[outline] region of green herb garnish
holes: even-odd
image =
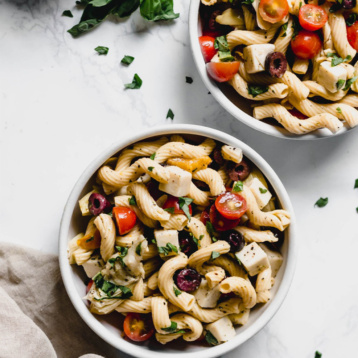
[[[136,199],[134,195],[132,197],[127,200],[129,200],[129,204],[133,206],[137,205]]]
[[[315,358],[322,358],[322,353],[321,353],[318,351],[316,351],[315,354]]]
[[[239,192],[243,190],[243,182],[241,181],[236,181],[233,186],[233,189],[231,189],[235,192]]]
[[[173,285],[173,289],[176,297],[180,295],[182,292],[183,291],[181,291],[174,286]]]
[[[338,113],[342,114],[342,111],[340,107],[337,107],[336,110]]]
[[[177,323],[173,321],[171,321],[171,325],[168,327],[162,328],[162,330],[170,333],[174,333],[177,329]]]
[[[73,18],[73,15],[71,11],[69,10],[65,10],[64,12],[63,10],[62,16],[64,16],[68,17]]]
[[[215,337],[214,337],[210,331],[207,331],[205,335],[205,338],[208,344],[212,346],[218,345],[219,343]]]
[[[215,251],[214,250],[211,254],[211,260],[213,260],[219,257],[220,255],[220,253]]]
[[[170,208],[165,208],[164,211],[166,211],[172,214],[174,214],[175,210],[175,208],[173,207],[168,207]]]
[[[140,242],[137,246],[135,251],[138,256],[142,255],[141,254],[141,246],[142,242]]]
[[[151,160],[154,160],[156,155],[156,153],[153,153],[150,157]]]
[[[133,62],[135,58],[131,56],[126,55],[122,58],[121,62],[122,64],[129,65]]]
[[[174,114],[172,110],[170,108],[167,113],[166,119],[170,118],[172,121],[174,118]]]
[[[321,207],[325,207],[328,203],[328,198],[321,198],[317,200],[314,206],[317,206],[321,208]]]
[[[179,197],[179,208],[183,210],[185,215],[186,215],[190,223],[191,217],[191,215],[189,210],[189,206],[193,201],[193,199],[184,197]]]
[[[354,189],[357,189],[358,187],[358,179],[355,180]]]
[[[347,80],[346,83],[346,84],[343,90],[345,91],[349,89],[352,84],[358,79],[358,76],[356,76],[352,78]]]
[[[107,48],[109,47],[99,46],[95,48],[95,51],[97,51],[99,55],[107,55],[109,50],[109,48]]]
[[[234,61],[235,59],[231,54],[227,41],[225,34],[224,36],[216,37],[214,44],[214,48],[218,50],[218,55],[221,62],[227,62]]]
[[[263,194],[267,192],[267,190],[268,189],[264,188],[259,187],[260,194],[261,193]]]
[[[345,59],[343,59],[336,54],[334,53],[327,53],[326,57],[332,57],[331,63],[331,67],[334,67],[344,62],[348,62],[353,58],[349,55],[347,55]]]
[[[85,241],[86,243],[94,240],[94,236],[92,236],[92,237],[88,239]]]
[[[179,253],[178,252],[178,248],[172,244],[171,243],[167,243],[166,246],[162,246],[158,247],[158,251],[160,254],[164,254],[166,256],[171,252]]]
[[[109,281],[105,280],[101,273],[99,272],[94,278],[93,276],[93,280],[97,288],[102,290],[102,291],[108,296],[100,299],[95,299],[98,301],[105,299],[118,298],[124,299],[128,298],[132,296],[132,293],[130,289],[124,286],[118,286],[113,283]],[[119,288],[121,291],[121,295],[117,297],[112,297],[117,291]]]
[[[137,75],[139,74],[135,74],[133,78],[132,82],[124,85],[126,89],[137,89],[141,88],[143,80],[142,82],[142,79]]]
[[[286,37],[287,35],[286,31],[287,31],[288,26],[288,22],[284,23],[286,24],[283,24],[281,28],[284,32],[282,36],[280,37]]]
[[[248,86],[248,93],[254,97],[254,98],[259,95],[265,93],[269,90],[269,87],[267,86],[249,85]]]
[[[344,85],[346,81],[342,79],[339,79],[336,84],[338,90],[340,90]]]
[[[153,171],[154,167],[148,167],[148,169],[151,173]]]

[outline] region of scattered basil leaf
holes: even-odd
[[[186,215],[190,223],[191,217],[189,209],[189,205],[193,202],[193,199],[184,197],[179,197],[179,208],[183,210],[185,215]]]
[[[212,251],[211,255],[211,259],[213,260],[219,257],[220,255],[220,253],[215,251]]]
[[[314,206],[318,206],[319,208],[324,207],[328,204],[328,198],[321,198],[318,200],[317,201]]]
[[[183,292],[181,291],[174,286],[173,285],[173,289],[176,297],[177,297]]]
[[[99,301],[103,299],[118,298],[124,299],[128,298],[132,296],[132,293],[130,289],[124,286],[118,286],[111,282],[105,280],[101,273],[100,272],[92,278],[97,288],[101,289],[101,290],[108,296],[100,299],[96,299]],[[119,288],[121,291],[121,295],[117,297],[112,297],[117,291]]]
[[[356,211],[358,214],[358,208],[357,206]]]
[[[176,331],[177,329],[177,323],[173,321],[171,321],[171,325],[168,327],[162,328],[162,330],[167,332],[172,333]]]
[[[321,353],[318,351],[316,351],[315,354],[315,358],[322,358],[322,353]]]
[[[173,8],[173,0],[140,0],[140,10],[141,16],[148,20],[153,21],[166,20],[170,20],[175,19],[179,17],[179,13],[174,13]]]
[[[232,189],[234,192],[238,192],[243,191],[243,182],[241,181],[236,181],[233,186],[233,189]]]
[[[191,232],[190,235],[192,237],[193,241],[196,245],[198,248],[199,246],[199,241]],[[200,236],[203,237],[203,235]]]
[[[94,236],[92,236],[92,237],[88,239],[85,241],[86,243],[94,240]]]
[[[133,206],[137,205],[136,199],[134,195],[132,197],[127,200],[129,200],[129,204]]]
[[[156,153],[153,153],[150,157],[151,160],[154,160],[156,155]]]
[[[71,11],[69,10],[64,10],[62,14],[62,16],[64,16],[68,17],[73,18],[73,15]]]
[[[138,256],[141,256],[141,246],[142,242],[140,242],[137,246],[135,251]]]
[[[268,91],[269,89],[269,87],[267,86],[249,85],[248,86],[248,93],[254,97],[255,99],[255,97]]]
[[[358,179],[356,179],[355,182],[354,189],[357,189],[358,187]]]
[[[192,77],[186,76],[186,83],[190,84],[194,82],[193,81]]]
[[[172,110],[170,108],[167,113],[166,119],[170,118],[172,121],[174,118],[174,114]]]
[[[267,192],[267,190],[268,189],[264,188],[259,187],[260,194],[261,193],[263,194]]]
[[[339,79],[336,84],[337,88],[337,90],[340,90],[344,85],[346,81],[342,79]]]
[[[116,246],[116,248],[118,251],[121,257],[125,257],[126,256],[128,252],[128,248],[126,247],[124,247]]]
[[[214,235],[215,231],[213,226],[211,222],[209,221],[207,221],[206,224],[206,229],[210,236],[213,237],[214,237]]]
[[[107,48],[109,47],[99,46],[95,48],[95,51],[97,51],[99,55],[107,55],[109,50],[109,48]]]
[[[344,62],[347,62],[351,60],[353,58],[349,55],[347,55],[345,59],[343,59],[336,54],[334,53],[327,53],[326,57],[332,57],[331,63],[331,67],[334,67]]]
[[[122,58],[121,62],[122,64],[129,65],[133,62],[135,58],[131,56],[126,55]]]
[[[148,167],[148,169],[151,173],[153,171],[154,167]]]
[[[357,14],[355,13],[351,13],[346,19],[346,25],[349,27],[353,25],[357,20]]]
[[[338,113],[342,114],[342,111],[340,107],[337,107],[336,110]]]
[[[284,32],[281,37],[286,37],[287,35],[286,31],[287,31],[288,26],[288,22],[284,23],[286,24],[283,24],[281,28]]]
[[[142,79],[137,75],[139,74],[135,74],[131,83],[125,84],[125,88],[128,89],[137,89],[141,88],[142,84]]]
[[[174,214],[175,210],[175,208],[173,207],[167,207],[169,208],[165,208],[164,210],[172,214]]]
[[[218,50],[218,54],[219,58],[222,62],[227,62],[234,61],[235,59],[231,54],[227,41],[225,34],[224,36],[222,36],[216,37],[215,41],[214,42],[214,48]]]
[[[167,243],[166,246],[162,246],[158,247],[158,251],[160,254],[164,254],[166,256],[171,252],[179,253],[178,252],[178,248],[172,244],[171,243]]]
[[[347,80],[346,83],[346,84],[343,90],[345,91],[349,89],[352,84],[358,79],[358,76],[356,76],[352,78]]]
[[[207,331],[205,335],[205,338],[208,344],[212,346],[218,345],[219,343],[215,337],[214,337],[210,331]]]

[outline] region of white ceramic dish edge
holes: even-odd
[[[347,132],[351,130],[346,123],[341,130],[335,134],[333,134],[327,129],[320,129],[305,135],[296,135],[289,132],[286,129],[263,122],[256,119],[249,115],[234,104],[220,89],[217,85],[207,74],[204,60],[201,51],[198,39],[201,35],[199,32],[198,20],[200,0],[191,0],[189,12],[189,34],[192,53],[197,69],[202,80],[209,91],[222,107],[234,117],[245,124],[258,131],[267,134],[277,137],[286,139],[303,140],[311,140],[328,138],[332,138]]]
[[[276,313],[286,297],[294,275],[297,250],[297,245],[295,235],[295,229],[296,223],[292,205],[283,184],[270,166],[258,153],[241,141],[227,134],[213,129],[195,125],[178,125],[155,127],[136,135],[129,139],[114,143],[95,159],[89,165],[77,181],[66,203],[61,222],[59,237],[59,260],[61,273],[66,290],[71,301],[80,316],[93,331],[108,343],[127,354],[143,358],[153,358],[164,357],[170,354],[178,358],[211,358],[227,353],[242,344],[262,329]],[[173,134],[174,133],[191,134],[209,137],[233,145],[240,147],[248,158],[258,165],[259,169],[264,173],[278,195],[283,206],[291,215],[291,224],[289,228],[289,243],[284,274],[278,290],[270,305],[260,316],[253,325],[226,343],[215,347],[208,348],[202,351],[197,351],[181,353],[175,353],[151,351],[132,344],[115,335],[104,327],[87,308],[83,303],[76,290],[75,284],[71,276],[71,267],[68,262],[67,255],[68,233],[73,212],[80,194],[83,188],[94,173],[104,162],[108,158],[122,149],[131,144],[152,136]]]

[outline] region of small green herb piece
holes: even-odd
[[[140,0],[140,13],[142,17],[148,20],[153,21],[166,20],[170,20],[175,19],[179,17],[179,13],[174,13],[173,6],[173,0]],[[130,1],[134,2],[133,0]]]
[[[348,90],[353,83],[358,79],[358,76],[356,76],[352,78],[347,80],[346,83],[345,88],[344,86],[344,91]]]
[[[235,192],[239,192],[243,190],[243,182],[241,181],[236,181],[233,186],[233,189],[231,189]]]
[[[184,197],[179,197],[179,208],[183,210],[185,215],[186,215],[189,221],[191,220],[191,214],[190,216],[189,206],[193,201],[193,199]]]
[[[125,84],[125,88],[128,89],[137,89],[141,88],[143,82],[141,78],[137,75],[139,74],[135,74],[131,83]]]
[[[318,206],[320,208],[325,207],[328,203],[328,198],[322,198],[318,199],[314,206]]]
[[[154,167],[148,167],[148,169],[151,173],[153,171]]]
[[[153,153],[150,157],[151,160],[154,160],[156,155],[156,153]]]
[[[282,36],[280,37],[286,37],[287,35],[286,31],[287,31],[288,26],[288,22],[284,23],[286,24],[283,24],[281,28],[284,32]]]
[[[213,237],[215,232],[214,228],[211,222],[209,221],[207,221],[206,224],[206,229],[210,236]]]
[[[347,26],[349,27],[353,25],[357,20],[357,15],[356,13],[352,13],[347,17],[346,22]]]
[[[88,239],[85,241],[86,243],[94,240],[94,236],[92,236],[92,237]]]
[[[220,255],[220,253],[215,251],[214,250],[211,254],[211,259],[213,260],[219,257]]]
[[[173,207],[167,207],[169,208],[165,208],[164,210],[172,214],[174,214],[175,210],[175,208]]]
[[[214,44],[214,48],[218,50],[218,54],[219,58],[222,62],[230,62],[235,60],[235,59],[231,54],[227,41],[225,34],[224,36],[216,37]]]
[[[95,48],[95,51],[97,51],[99,55],[107,55],[109,50],[109,48],[107,48],[109,47],[99,46]]]
[[[342,114],[342,111],[340,107],[337,107],[336,110],[338,113]]]
[[[131,56],[126,55],[122,58],[121,63],[125,65],[129,65],[133,62],[135,58]]]
[[[94,282],[97,288],[102,290],[107,296],[100,299],[96,299],[99,301],[105,299],[111,299],[111,298],[115,299],[119,298],[124,299],[128,298],[132,296],[132,293],[130,289],[124,286],[117,286],[113,283],[105,280],[101,273],[99,272],[93,279]],[[117,297],[112,297],[117,291],[119,288],[121,291],[121,295]]]
[[[134,206],[137,205],[136,199],[134,195],[132,197],[127,200],[129,200],[129,204]]]
[[[327,57],[332,57],[331,63],[331,67],[334,67],[344,62],[348,62],[353,58],[349,55],[347,55],[345,59],[343,59],[336,54],[334,53],[327,53]]]
[[[322,358],[322,353],[321,353],[318,351],[316,351],[315,354],[315,358]]]
[[[69,10],[65,10],[64,12],[63,10],[62,16],[64,16],[68,17],[73,18],[73,15],[71,11]]]
[[[173,289],[176,297],[180,295],[182,292],[183,291],[181,291],[174,286],[173,285]]]
[[[172,121],[174,118],[174,114],[172,110],[170,108],[167,113],[166,119],[170,118]]]
[[[171,243],[167,243],[166,246],[164,246],[158,247],[158,251],[160,254],[164,254],[166,256],[171,252],[179,253],[178,252],[178,248],[172,244]]]
[[[174,333],[177,329],[177,323],[173,321],[171,321],[171,325],[168,327],[162,328],[162,330],[170,333]]]
[[[358,214],[358,208],[357,206],[356,211]]]
[[[214,337],[210,331],[207,331],[205,335],[205,338],[208,344],[212,346],[218,345],[219,343],[215,337]]]
[[[186,83],[191,84],[193,83],[193,81],[192,77],[186,76]]]
[[[262,188],[260,187],[259,189],[260,193],[264,194],[265,192],[266,194],[267,190],[266,188]]]
[[[199,241],[191,232],[190,235],[192,238],[197,247],[199,247]],[[201,237],[203,236],[202,234]]]
[[[267,86],[249,85],[248,86],[248,93],[254,97],[254,98],[259,95],[265,93],[269,90],[269,87]]]
[[[141,254],[141,246],[142,242],[140,242],[137,246],[135,251],[138,256],[142,255]]]
[[[130,288],[129,288],[125,286],[119,286],[120,290],[121,288],[122,293],[122,297],[123,299],[127,299],[131,297],[132,295],[133,297],[133,295]]]
[[[358,179],[355,180],[354,189],[357,189],[358,187]]]
[[[121,257],[125,257],[126,256],[128,252],[128,248],[126,247],[124,247],[116,246],[116,248],[118,251]]]
[[[340,90],[344,85],[346,81],[342,79],[341,80],[340,78],[336,84],[338,90]]]

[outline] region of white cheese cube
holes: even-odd
[[[160,183],[159,190],[177,197],[181,197],[186,196],[189,192],[192,179],[192,174],[176,166],[167,166],[166,169],[170,175],[168,183]]]
[[[215,308],[219,299],[221,295],[221,293],[219,289],[219,285],[218,285],[211,289],[208,284],[207,280],[202,278],[199,288],[195,291],[194,295],[199,306],[203,308]]]
[[[220,343],[226,342],[234,337],[235,337],[236,333],[233,325],[230,319],[226,316],[225,316],[220,319],[214,322],[207,325],[206,325],[205,329],[211,333],[217,340]]]
[[[262,250],[258,244],[254,242],[246,246],[240,251],[234,254],[240,261],[250,276],[254,276],[265,269],[269,268],[269,261],[266,253]]]
[[[97,273],[101,271],[104,266],[104,261],[98,256],[93,256],[86,262],[82,265],[84,270],[85,270],[86,275],[90,278],[93,278]]]
[[[87,193],[84,197],[79,200],[79,205],[81,212],[83,216],[87,216],[91,215],[91,214],[89,210],[89,197],[94,193],[98,193],[98,191],[96,190],[92,190],[91,192]]]
[[[245,61],[245,66],[246,70],[249,74],[260,72],[265,70],[265,64],[266,56],[270,53],[275,51],[275,44],[257,44],[255,45],[249,45],[244,48],[243,53]]]
[[[272,196],[271,194],[258,178],[254,178],[250,184],[250,188],[256,199],[256,201],[260,209],[264,208],[269,202]]]
[[[341,66],[336,66],[332,67],[330,61],[325,61],[320,64],[317,77],[317,82],[326,88],[330,92],[334,93],[338,91],[338,82],[344,81],[344,82],[341,88],[345,86],[345,82],[347,79],[347,73],[346,69]]]
[[[270,250],[267,246],[263,244],[259,244],[259,245],[265,252],[267,256],[271,267],[272,273],[272,277],[276,277],[277,274],[283,262],[283,258],[281,254],[279,252]]]
[[[159,252],[164,251],[160,256],[169,256],[176,255],[179,250],[179,242],[178,231],[176,230],[154,230],[154,234]],[[177,250],[177,252],[170,248],[172,244]],[[170,245],[166,245],[169,243]],[[159,249],[162,248],[164,249]]]

